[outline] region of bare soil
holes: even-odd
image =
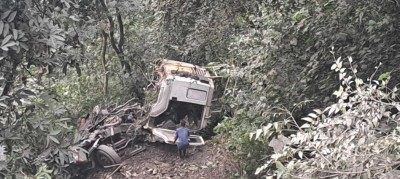
[[[124,164],[120,170],[111,175],[110,174],[114,171],[110,170],[106,171],[102,170],[91,173],[87,178],[114,179],[139,178],[144,178],[148,179],[153,178],[172,178],[199,179],[203,178],[208,179],[214,179],[232,178],[233,176],[238,174],[238,165],[233,160],[229,152],[227,152],[217,140],[208,140],[204,146],[196,147],[192,147],[188,149],[188,156],[184,159],[180,159],[178,155],[176,146],[159,143],[142,143],[146,148],[146,150],[124,161]],[[132,150],[129,147],[127,150]]]

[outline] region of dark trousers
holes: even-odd
[[[177,145],[179,153],[180,158],[182,158],[186,157],[187,152],[186,151],[189,145],[189,143],[186,143],[182,144],[178,143]]]

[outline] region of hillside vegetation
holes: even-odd
[[[48,177],[68,178],[71,174],[64,169],[72,158],[66,148],[79,139],[76,127],[80,117],[97,105],[110,109],[132,98],[146,106],[147,91],[153,90],[155,77],[153,73],[157,59],[163,58],[188,62],[205,66],[216,77],[215,106],[220,106],[222,121],[214,129],[217,138],[223,142],[222,146],[232,153],[240,167],[240,175],[246,178],[272,177],[295,178],[384,178],[398,176],[399,155],[398,142],[398,94],[400,47],[400,1],[396,0],[312,0],[265,1],[177,0],[9,0],[0,2],[0,178]],[[50,161],[44,161],[36,156],[45,151],[54,156]]]

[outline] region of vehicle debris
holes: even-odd
[[[149,140],[153,142],[158,141],[172,145],[175,135],[175,131],[181,120],[185,120],[191,132],[195,132],[204,128],[210,116],[210,108],[213,95],[214,85],[213,81],[206,69],[192,64],[170,60],[162,60],[157,71],[159,79],[158,86],[158,99],[152,106],[149,114],[145,114],[141,106],[137,103],[130,105],[131,100],[122,105],[115,108],[109,112],[96,106],[93,111],[80,121],[80,126],[81,142],[76,146],[70,147],[75,151],[82,148],[88,151],[85,157],[84,152],[74,152],[77,162],[87,162],[93,159],[98,166],[105,167],[120,164],[122,160],[119,153],[138,137],[137,131],[142,128],[147,130],[152,134]],[[189,140],[189,146],[198,146],[206,144],[201,136],[196,135],[190,135]],[[144,150],[143,146],[137,148],[125,156],[130,157]]]
[[[124,149],[136,139],[137,135],[138,123],[142,116],[142,110],[139,104],[128,105],[131,100],[126,103],[111,110],[111,112],[96,106],[93,111],[80,120],[80,127],[79,125],[81,139],[78,144],[69,148],[72,152],[76,163],[78,164],[91,162],[96,165],[104,168],[108,168],[122,163],[123,159],[121,158],[122,153],[125,159],[131,157],[144,150],[145,148],[140,146],[136,146],[136,149],[128,153],[123,153],[122,150]]]
[[[185,120],[191,132],[195,132],[205,128],[210,117],[210,108],[213,95],[214,85],[213,81],[208,72],[203,68],[187,63],[169,60],[162,60],[157,71],[159,79],[157,87],[158,91],[158,99],[151,107],[149,113],[138,103],[131,104],[134,99],[129,100],[124,104],[116,107],[109,111],[97,106],[89,113],[80,119],[78,127],[79,129],[80,139],[77,144],[69,147],[68,150],[74,158],[73,163],[80,168],[84,168],[89,169],[97,167],[106,168],[116,168],[113,173],[122,167],[124,160],[133,156],[145,150],[145,147],[134,144],[140,137],[147,137],[148,141],[153,142],[157,141],[169,144],[172,144],[175,136],[175,132],[181,120]],[[199,135],[190,135],[189,140],[189,146],[200,146],[205,144],[204,139]],[[45,153],[39,155],[44,158],[49,155]],[[123,151],[129,146],[135,149]]]
[[[144,128],[149,130],[153,134],[151,140],[163,142],[168,144],[172,144],[174,140],[176,130],[181,120],[185,120],[191,132],[196,132],[203,128],[207,125],[207,121],[210,117],[210,109],[214,88],[214,83],[208,71],[204,68],[192,64],[170,60],[162,60],[157,71],[159,79],[158,84],[159,93],[157,101],[152,106],[149,115],[148,121]],[[199,146],[205,144],[203,138],[198,135],[190,135],[189,140],[189,146]]]

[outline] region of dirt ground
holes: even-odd
[[[208,140],[204,146],[188,148],[188,157],[184,159],[180,159],[178,156],[176,146],[159,143],[146,143],[140,144],[145,146],[146,150],[124,161],[125,165],[117,172],[110,176],[112,170],[107,171],[103,170],[96,171],[91,173],[87,178],[113,179],[140,178],[144,178],[148,179],[153,178],[161,178],[166,179],[170,178],[201,179],[216,179],[231,178],[238,174],[238,166],[231,158],[230,154],[215,140]],[[130,150],[129,148],[124,150]]]

